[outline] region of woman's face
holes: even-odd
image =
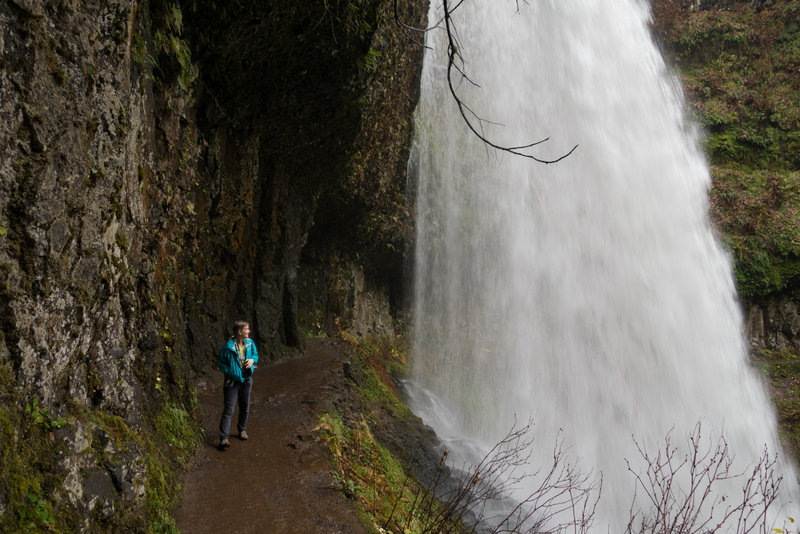
[[[248,338],[250,333],[250,329],[249,325],[245,325],[240,331],[239,333],[239,337],[243,339]]]

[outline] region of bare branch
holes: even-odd
[[[554,445],[551,462],[547,468],[533,473],[527,472],[533,443],[531,435],[532,421],[519,428],[515,424],[506,436],[501,440],[473,467],[462,469],[457,486],[444,490],[437,489],[438,477],[430,493],[438,495],[442,508],[428,507],[422,511],[430,514],[425,520],[423,532],[439,533],[449,532],[454,523],[466,522],[482,529],[491,528],[492,534],[534,532],[547,528],[549,532],[587,532],[593,520],[602,482],[580,472],[576,465],[568,463],[565,458],[563,441],[559,438]],[[521,501],[513,497],[523,485],[534,487]],[[497,512],[500,503],[505,503],[503,512]],[[447,457],[443,456],[440,468]]]
[[[460,113],[468,128],[484,143],[493,148],[536,161],[540,163],[549,164],[558,162],[569,156],[577,149],[578,145],[573,146],[569,151],[557,158],[551,160],[543,159],[522,151],[522,150],[536,146],[545,142],[548,138],[524,145],[514,147],[501,145],[492,141],[481,131],[475,125],[469,118],[468,113],[475,117],[480,126],[484,121],[468,108],[457,92],[453,80],[453,69],[464,77],[464,70],[455,63],[458,59],[463,65],[463,59],[460,53],[460,49],[452,19],[452,12],[456,9],[450,10],[448,6],[448,0],[442,0],[444,8],[444,19],[448,45],[447,52],[448,58],[447,79],[449,90],[457,105]],[[459,0],[456,8],[464,1]],[[519,2],[516,7],[519,8]]]
[[[483,130],[484,124],[499,124],[482,118],[469,107],[458,94],[456,86],[465,81],[474,86],[479,87],[477,83],[469,77],[463,67],[464,63],[461,53],[461,48],[457,33],[457,29],[452,20],[453,13],[464,4],[464,0],[457,0],[456,4],[451,8],[448,0],[442,0],[443,10],[443,16],[434,24],[425,28],[418,28],[410,25],[403,21],[399,14],[398,0],[394,0],[393,4],[394,14],[394,19],[401,27],[410,32],[424,33],[440,28],[443,22],[448,42],[447,52],[448,56],[447,81],[449,90],[458,107],[459,112],[470,131],[475,135],[486,145],[495,149],[534,160],[540,163],[549,164],[558,162],[569,156],[578,148],[577,144],[564,154],[554,159],[543,159],[530,154],[523,151],[547,142],[549,137],[529,143],[517,146],[507,146],[492,142]],[[515,0],[517,14],[520,10],[520,0]],[[454,82],[453,70],[457,72],[458,81]],[[409,37],[413,42],[420,44],[416,39]],[[528,0],[521,0],[527,5]]]
[[[777,458],[765,451],[750,471],[733,472],[733,457],[723,435],[715,443],[704,446],[699,422],[688,439],[688,453],[680,456],[677,448],[671,444],[670,433],[666,436],[663,447],[651,454],[634,439],[638,452],[646,464],[644,472],[634,470],[628,460],[628,469],[637,481],[637,489],[631,505],[626,534],[666,532],[671,534],[710,533],[734,531],[740,534],[755,532],[762,534],[769,532],[767,511],[777,498],[782,477],[775,472]],[[730,498],[718,490],[720,482],[743,479],[744,483],[740,499]],[[635,506],[639,489],[644,492],[650,510],[646,513]],[[685,481],[685,487],[681,487],[680,481]]]

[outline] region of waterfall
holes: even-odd
[[[584,469],[603,472],[603,491],[597,518],[598,528],[622,531],[635,486],[625,462],[639,459],[633,439],[654,450],[670,431],[674,443],[682,443],[699,421],[709,439],[724,434],[739,466],[750,466],[765,450],[778,451],[775,417],[761,382],[749,368],[729,259],[716,241],[707,216],[708,167],[698,146],[698,134],[684,116],[681,92],[649,35],[649,4],[644,0],[535,0],[528,2],[471,0],[453,13],[470,82],[461,81],[457,91],[480,119],[486,135],[500,144],[519,145],[550,136],[532,152],[542,159],[558,158],[577,144],[577,151],[557,164],[545,165],[490,149],[468,131],[446,86],[446,42],[443,30],[429,31],[410,167],[417,189],[412,373],[409,386],[412,407],[455,450],[466,441],[483,450],[500,439],[515,421],[534,419],[535,457],[547,458],[557,435]],[[795,496],[796,477],[788,461],[780,461],[788,498]],[[432,2],[430,23],[441,20],[441,2]]]

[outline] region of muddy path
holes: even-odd
[[[224,533],[233,534],[259,533],[280,534],[366,534],[349,502],[338,489],[330,470],[324,445],[317,442],[312,434],[318,415],[328,409],[344,383],[342,364],[346,357],[337,340],[311,340],[303,357],[268,366],[261,365],[255,373],[247,431],[250,439],[242,442],[235,433],[237,413],[234,413],[230,448],[222,452],[216,448],[222,403],[222,374],[211,375],[197,384],[206,438],[191,461],[183,478],[182,500],[174,515],[177,527],[183,534]]]

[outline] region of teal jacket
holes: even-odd
[[[217,361],[217,368],[228,378],[234,379],[239,382],[243,382],[246,380],[242,376],[242,370],[239,364],[238,357],[238,353],[235,346],[235,338],[231,337],[226,344],[220,350]],[[249,338],[245,338],[246,346],[246,359],[253,359],[253,364],[252,369],[255,370],[255,365],[258,361],[258,355],[256,347],[253,341]]]

